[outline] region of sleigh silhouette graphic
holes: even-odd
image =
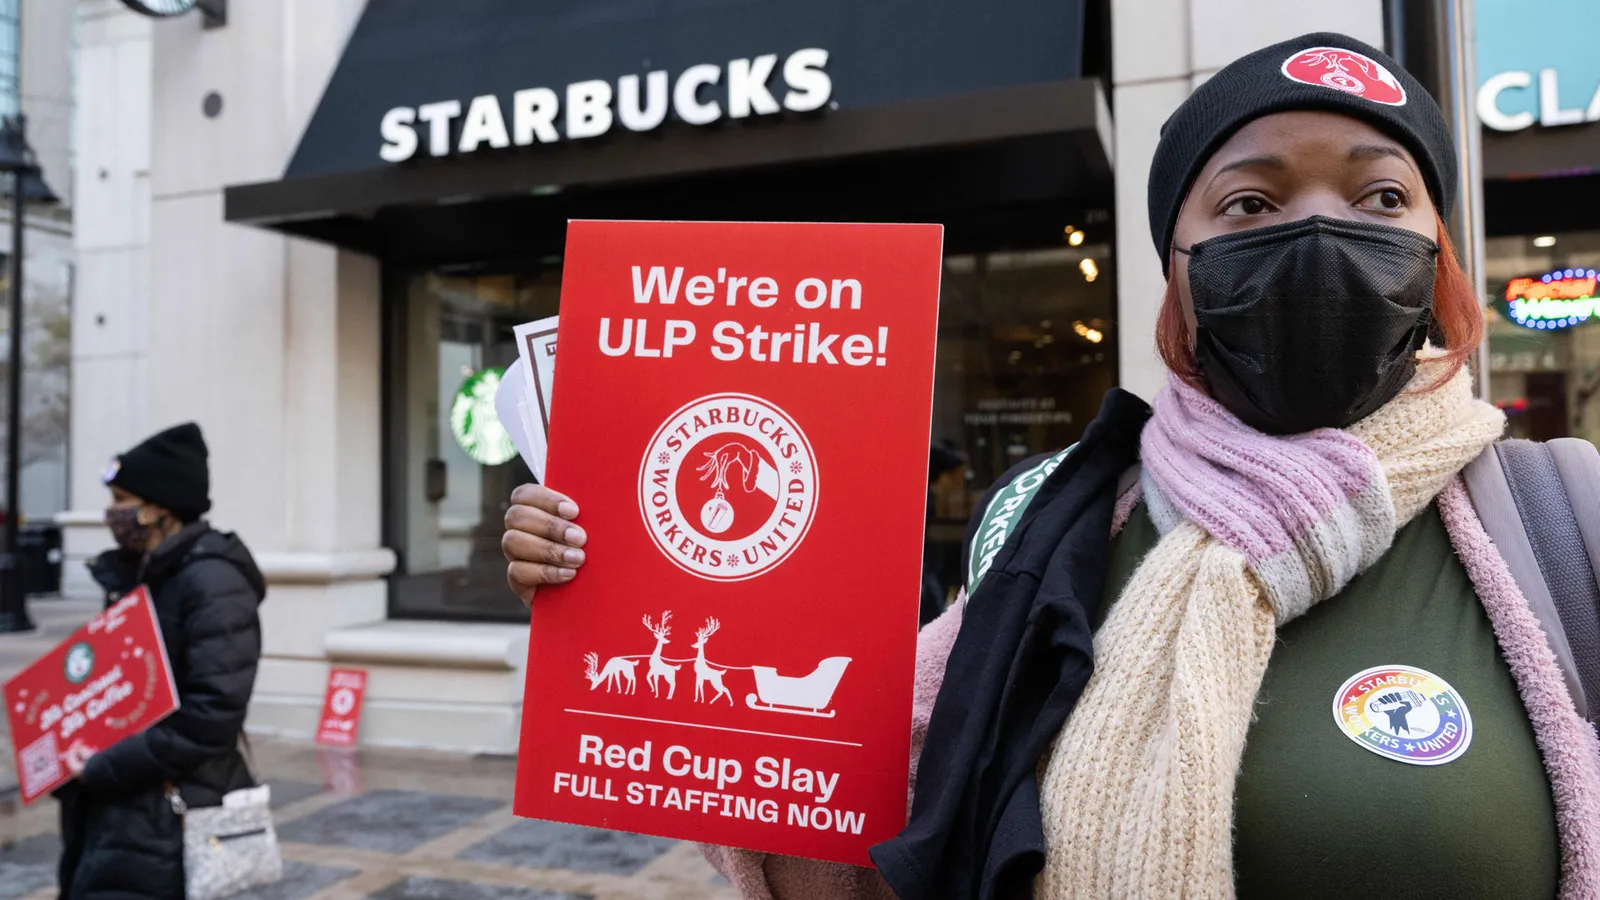
[[[827,709],[846,668],[851,661],[850,657],[830,657],[821,661],[810,674],[798,677],[780,676],[774,667],[750,666],[756,685],[756,692],[746,696],[747,706],[754,709],[792,714],[831,718],[837,714],[835,710]]]

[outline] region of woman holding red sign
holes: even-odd
[[[199,426],[187,423],[155,435],[114,460],[103,479],[113,495],[105,520],[118,546],[108,554],[138,559],[137,569],[106,562],[92,567],[109,593],[123,594],[142,584],[150,591],[178,694],[179,709],[148,729],[103,748],[69,747],[66,762],[78,777],[59,790],[63,852],[59,868],[60,897],[70,900],[105,898],[182,898],[186,892],[182,809],[219,806],[225,793],[256,786],[239,744],[262,645],[256,609],[266,593],[264,578],[238,537],[215,530],[202,518],[210,508],[207,451]],[[118,583],[117,572],[133,576]]]
[[[747,897],[1301,897],[1600,898],[1600,743],[1585,714],[1600,710],[1600,589],[1584,547],[1600,547],[1600,510],[1569,498],[1568,488],[1600,490],[1600,459],[1590,445],[1498,444],[1504,416],[1473,395],[1466,363],[1484,336],[1484,314],[1444,235],[1458,165],[1446,121],[1424,88],[1379,50],[1339,34],[1312,34],[1244,56],[1200,86],[1164,126],[1148,183],[1152,236],[1170,277],[1155,339],[1172,376],[1153,406],[1115,390],[1075,448],[1021,465],[998,484],[969,529],[967,597],[920,634],[912,817],[900,837],[874,848],[875,871],[710,847],[707,854]],[[527,601],[539,585],[571,580],[584,558],[572,501],[533,486],[515,494],[504,543],[512,588]]]

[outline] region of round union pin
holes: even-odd
[[[1414,666],[1386,665],[1366,669],[1350,677],[1335,696],[1331,709],[1340,728],[1352,741],[1378,755],[1411,765],[1442,765],[1463,756],[1472,741],[1471,715],[1461,695],[1443,678]]]

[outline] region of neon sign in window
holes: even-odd
[[[1511,281],[1505,292],[1510,317],[1518,324],[1531,329],[1548,330],[1565,328],[1585,322],[1600,309],[1600,299],[1597,295],[1597,273],[1595,269],[1566,269],[1549,273],[1537,278],[1518,278]]]

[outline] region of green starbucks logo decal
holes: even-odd
[[[456,393],[451,405],[449,421],[452,434],[463,452],[474,461],[487,466],[498,466],[511,460],[517,452],[507,431],[498,418],[494,403],[495,395],[504,374],[503,368],[493,367],[483,369],[467,377]]]
[[[75,644],[68,650],[64,665],[64,675],[71,684],[79,684],[88,678],[94,668],[94,652],[87,642],[80,642]]]

